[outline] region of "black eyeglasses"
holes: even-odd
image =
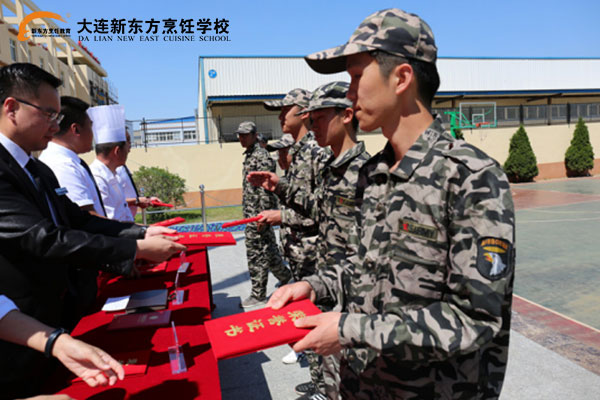
[[[41,107],[21,99],[14,98],[17,102],[22,103],[28,105],[37,109],[46,115],[48,119],[48,122],[56,122],[58,125],[63,120],[64,116],[64,115],[58,112],[53,111],[49,111]]]

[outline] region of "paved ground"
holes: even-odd
[[[568,179],[513,186],[517,226],[517,261],[509,365],[502,396],[503,400],[524,399],[563,400],[600,399],[600,278],[598,242],[600,238],[600,177],[576,179]],[[279,360],[291,350],[288,346],[279,346],[262,352],[219,362],[219,367],[223,399],[295,399],[294,386],[309,380],[308,364],[285,365]],[[236,232],[237,246],[214,248],[209,251],[216,308],[213,318],[242,312],[238,303],[250,293],[250,285],[247,270],[243,233]],[[270,274],[269,293],[274,290],[275,278]]]
[[[531,400],[538,399],[542,400],[564,399],[573,400],[594,398],[594,393],[600,393],[600,376],[581,366],[577,361],[571,360],[556,352],[560,347],[570,343],[572,348],[567,348],[567,355],[573,355],[573,340],[550,329],[541,329],[539,323],[535,321],[536,313],[532,311],[526,315],[514,314],[513,324],[519,331],[512,331],[508,371],[502,396],[502,400],[524,399]],[[279,360],[290,351],[288,346],[281,346],[253,354],[219,362],[219,369],[223,399],[273,399],[280,400],[295,399],[294,386],[309,379],[308,368],[306,364],[285,365]],[[209,250],[215,302],[217,307],[213,314],[214,318],[240,312],[239,301],[249,294],[250,286],[246,265],[245,247],[243,234],[235,234],[238,241],[237,246],[214,248]],[[600,359],[600,351],[591,346],[580,348],[579,358],[589,357],[592,366],[594,361]],[[269,281],[270,294],[276,279],[270,274]],[[539,344],[524,335],[529,335],[543,343]],[[547,347],[552,344],[556,345],[553,351]],[[597,331],[592,331],[592,335],[600,335]],[[537,327],[536,332],[531,331],[532,327]],[[524,312],[526,307],[521,304],[521,308]],[[530,306],[535,311],[536,304]]]

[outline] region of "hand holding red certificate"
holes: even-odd
[[[174,218],[173,218],[162,221],[152,224],[150,225],[153,226],[161,226],[166,227],[185,222],[185,219],[181,217],[176,217]]]
[[[156,200],[151,200],[150,203],[152,206],[161,207],[167,207],[172,208],[175,206],[172,204],[166,203]]]
[[[188,248],[192,248],[195,246],[204,247],[209,246],[232,245],[236,245],[236,240],[230,232],[202,232],[198,233],[185,233],[167,234],[166,236],[175,238],[177,243],[185,245]]]
[[[239,220],[228,222],[222,224],[222,228],[226,228],[239,225],[246,224],[259,221],[262,217],[261,215],[253,217]]]
[[[222,359],[240,356],[283,344],[293,343],[304,337],[310,330],[296,327],[294,322],[308,316],[320,314],[320,310],[308,299],[290,303],[277,311],[269,307],[253,311],[210,320],[205,322],[205,327],[210,340],[212,349],[217,359]]]

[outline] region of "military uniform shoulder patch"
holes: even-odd
[[[477,268],[481,275],[490,280],[497,280],[506,276],[513,268],[513,247],[511,243],[504,239],[489,237],[482,237],[477,244],[478,249],[477,264]]]

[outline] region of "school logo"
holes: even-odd
[[[38,11],[29,14],[25,16],[19,25],[19,32],[17,37],[19,41],[27,41],[31,37],[25,35],[28,33],[27,28],[27,24],[32,21],[39,18],[49,18],[59,20],[66,23],[66,21],[59,15],[55,13],[46,11]],[[49,31],[44,33],[50,33]]]
[[[486,237],[479,240],[478,245],[478,251],[477,268],[481,275],[491,280],[497,280],[502,278],[508,274],[512,267],[513,257],[512,245],[507,240],[496,238]]]

